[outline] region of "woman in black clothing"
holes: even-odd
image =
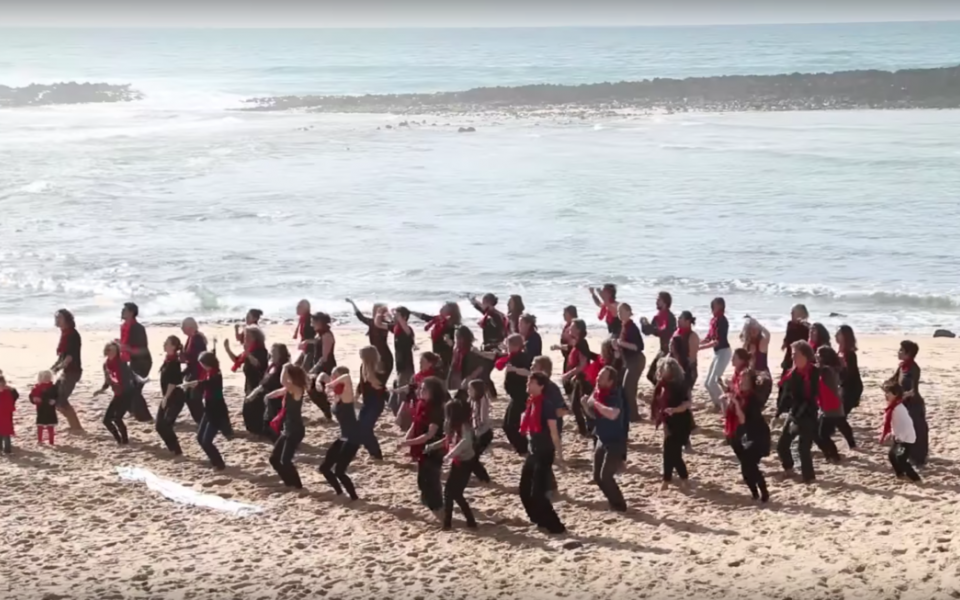
[[[693,427],[693,421],[690,409],[692,405],[686,375],[678,361],[670,357],[663,357],[658,364],[658,380],[654,395],[655,412],[655,422],[658,426],[662,423],[664,430],[663,453],[663,479],[662,490],[668,489],[675,471],[681,481],[681,487],[685,487],[689,476],[683,457],[683,449],[689,442]]]
[[[419,390],[419,397],[413,411],[413,422],[404,439],[398,446],[410,448],[411,457],[418,463],[418,485],[421,501],[439,520],[443,519],[443,510],[444,503],[441,476],[444,452],[427,447],[443,440],[444,435],[444,407],[449,397],[442,381],[433,377],[425,379]]]
[[[838,428],[845,439],[850,449],[857,448],[853,432],[848,422],[849,416],[853,409],[859,406],[864,387],[857,359],[857,342],[853,329],[847,325],[842,325],[838,330],[835,336],[837,344],[839,358],[841,362],[840,374],[841,378],[841,396],[846,419]]]
[[[394,346],[396,360],[397,380],[397,385],[401,387],[409,384],[416,370],[413,352],[415,341],[414,331],[409,324],[410,312],[406,307],[400,306],[393,310],[394,319],[393,324]]]
[[[257,388],[266,371],[269,360],[269,356],[265,343],[265,337],[262,330],[257,327],[248,327],[243,333],[244,340],[242,353],[238,355],[233,353],[230,347],[229,340],[224,339],[224,348],[233,365],[231,371],[236,372],[242,369],[245,381],[244,386],[244,395],[248,396],[253,390]]]
[[[382,304],[374,304],[372,308],[372,317],[366,317],[351,299],[345,300],[351,305],[357,318],[369,328],[367,333],[370,344],[378,350],[381,360],[380,371],[388,376],[393,372],[394,360],[388,341],[391,325],[387,318],[389,313],[387,306]]]
[[[578,311],[576,307],[571,305],[566,307],[563,312],[564,326],[561,332],[559,345],[550,346],[552,351],[560,351],[562,356],[562,363],[564,370],[567,364],[569,355],[575,344],[578,335],[575,329],[574,323],[578,318]],[[573,385],[571,381],[563,381],[563,385],[564,393],[569,397],[572,395]]]
[[[793,472],[794,464],[791,447],[794,440],[799,439],[798,451],[800,459],[802,476],[804,483],[813,482],[816,478],[813,463],[811,449],[817,439],[818,397],[820,382],[820,371],[815,365],[814,351],[806,341],[796,341],[792,346],[793,368],[786,374],[782,383],[782,394],[777,411],[777,416],[783,414],[787,415],[777,446],[777,452],[784,470],[788,474]]]
[[[340,428],[340,437],[331,444],[318,470],[324,477],[338,495],[342,495],[345,489],[351,500],[358,499],[353,482],[347,474],[347,469],[360,448],[361,438],[353,394],[334,394],[333,410]],[[336,389],[338,385],[350,386],[350,376],[348,371],[334,380],[324,374],[320,375],[321,381],[326,384],[328,389]]]
[[[480,300],[472,297],[469,300],[472,306],[484,315],[479,323],[481,329],[482,341],[481,349],[487,351],[494,351],[500,348],[506,338],[509,327],[507,317],[497,310],[498,297],[491,293],[487,293]]]
[[[106,409],[103,419],[103,424],[111,433],[119,445],[125,445],[129,443],[127,429],[123,420],[130,407],[132,398],[143,383],[121,357],[121,345],[116,342],[108,342],[104,349],[105,360],[103,369],[105,378],[103,387],[94,393],[98,396],[110,388],[113,393],[113,398]]]
[[[902,404],[907,410],[914,426],[916,439],[910,448],[909,460],[916,466],[923,466],[927,462],[929,450],[929,429],[926,415],[925,402],[920,392],[919,387],[921,380],[921,369],[916,362],[916,358],[919,352],[919,346],[914,342],[906,340],[901,343],[898,355],[900,362],[899,367],[893,376],[887,381],[898,384],[902,389]]]
[[[699,336],[692,328],[697,321],[689,311],[683,311],[677,319],[677,329],[670,343],[670,356],[678,362],[683,370],[688,391],[692,394],[698,375],[697,360],[700,342]]]
[[[183,375],[185,383],[198,381],[202,371],[198,358],[207,351],[207,340],[204,334],[199,332],[197,322],[192,318],[187,318],[182,321],[181,330],[186,337],[183,349],[180,354],[181,361],[184,365]],[[187,392],[187,406],[194,421],[199,425],[203,416],[203,399],[201,391],[195,384],[184,388]]]
[[[133,372],[138,376],[138,380],[145,380],[152,367],[152,358],[149,351],[146,329],[137,320],[139,310],[136,304],[131,302],[124,304],[121,315],[122,320],[120,344],[121,352],[121,359],[128,363]],[[140,422],[149,422],[153,421],[148,404],[142,395],[142,384],[131,396],[131,412],[136,420]]]
[[[534,358],[526,353],[523,348],[523,339],[518,335],[511,335],[507,340],[508,354],[497,359],[494,367],[499,370],[505,370],[504,388],[509,398],[509,402],[504,414],[503,423],[503,431],[511,445],[519,455],[524,456],[528,453],[528,441],[525,435],[520,434],[520,423],[528,401],[527,384],[527,379]]]
[[[742,368],[750,359],[740,356],[741,369],[737,369],[730,387],[725,389],[727,396],[724,429],[726,437],[741,465],[741,475],[751,492],[753,499],[765,503],[769,501],[769,493],[764,475],[760,468],[761,459],[769,455],[771,447],[771,433],[768,425],[762,414],[763,403],[757,395],[758,372],[750,368]],[[737,350],[741,353],[747,354],[742,348]]]
[[[446,378],[448,370],[452,364],[454,343],[456,330],[461,326],[462,318],[459,306],[454,302],[448,302],[442,308],[439,315],[433,316],[422,313],[411,312],[412,315],[426,322],[426,331],[430,332],[433,352],[440,357],[441,362],[438,366],[437,375],[442,379]]]
[[[584,371],[590,363],[594,361],[597,356],[590,350],[587,338],[587,329],[584,321],[578,319],[573,321],[568,340],[571,344],[562,378],[565,383],[569,382],[571,389],[570,404],[576,420],[578,431],[581,436],[590,436],[591,427],[581,403],[593,393],[593,387],[585,376]]]
[[[810,335],[809,314],[807,308],[802,304],[797,304],[791,310],[791,319],[787,325],[784,340],[782,344],[782,349],[785,353],[781,366],[783,374],[792,368],[793,364],[792,353],[792,344],[798,341],[807,341]]]
[[[293,462],[293,458],[297,449],[305,436],[305,430],[302,414],[303,399],[309,382],[305,370],[294,365],[287,364],[282,368],[281,379],[282,388],[267,395],[267,399],[283,398],[283,411],[284,415],[281,433],[276,442],[269,461],[286,486],[298,489],[303,487],[298,471]]]
[[[524,351],[531,359],[531,360],[543,354],[543,344],[542,339],[537,329],[537,319],[535,315],[525,313],[520,317],[519,328],[519,333],[523,339]]]
[[[521,433],[529,436],[530,451],[524,462],[520,477],[519,490],[521,501],[531,522],[553,534],[561,534],[567,531],[554,509],[550,498],[554,461],[562,462],[563,456],[558,423],[558,412],[561,408],[560,399],[553,394],[546,393],[550,380],[544,373],[537,372],[531,374],[528,380],[528,403],[521,422]]]
[[[598,316],[599,320],[605,322],[608,332],[611,337],[617,337],[621,335],[622,323],[619,313],[619,306],[617,300],[617,289],[615,285],[608,283],[603,286],[599,291],[594,288],[590,288],[591,298],[600,310]]]
[[[322,374],[330,375],[337,364],[335,353],[336,339],[331,327],[332,319],[327,313],[318,312],[311,315],[311,326],[315,336],[307,342],[310,359],[303,364],[313,364],[308,371],[308,379],[315,381],[318,376]],[[333,416],[329,399],[322,386],[310,385],[307,390],[308,396],[311,400],[321,411],[327,420],[332,420]]]
[[[508,334],[520,334],[519,321],[525,310],[525,306],[521,296],[514,294],[509,297],[507,305],[507,312]]]
[[[810,326],[809,333],[808,342],[810,346],[815,352],[822,346],[826,346],[831,347],[831,338],[827,329],[822,323],[815,323]]]
[[[491,372],[494,368],[493,353],[479,351],[473,347],[475,340],[473,333],[466,327],[459,327],[455,335],[455,343],[452,361],[447,374],[446,385],[448,390],[457,390],[458,396],[466,399],[466,388],[469,382],[475,379],[483,380],[489,390]]]
[[[839,462],[841,458],[838,448],[832,438],[833,433],[839,429],[850,429],[846,418],[841,398],[841,362],[836,352],[828,346],[822,346],[816,350],[816,361],[820,374],[821,383],[818,390],[818,403],[820,410],[816,443],[821,450],[825,459],[832,462]]]
[[[389,394],[385,386],[389,376],[378,371],[381,361],[375,347],[367,346],[360,350],[361,367],[358,391],[363,400],[363,404],[357,417],[359,438],[361,444],[375,460],[383,460],[381,448],[375,432],[375,427],[386,406]]]
[[[183,377],[180,359],[182,344],[178,336],[169,336],[164,344],[165,359],[160,368],[160,388],[163,395],[156,417],[156,430],[166,446],[174,455],[178,456],[183,454],[179,441],[174,429],[176,421],[186,402],[186,393],[179,387],[183,382]]]
[[[204,402],[204,412],[198,428],[197,437],[198,443],[208,456],[213,467],[217,470],[221,470],[227,467],[214,441],[218,433],[222,433],[228,438],[232,433],[232,427],[230,423],[229,414],[223,393],[223,381],[218,359],[213,352],[204,352],[198,359],[200,371],[198,380],[185,382],[181,387],[188,389],[194,388],[198,391]]]
[[[275,442],[279,434],[270,425],[282,409],[282,398],[266,398],[270,394],[281,388],[281,376],[283,367],[291,362],[291,356],[286,344],[278,343],[272,345],[270,353],[270,360],[264,375],[257,388],[251,391],[245,398],[243,410],[243,416],[246,429],[252,433],[258,433]]]

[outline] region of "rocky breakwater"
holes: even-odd
[[[65,82],[47,85],[35,84],[17,88],[0,85],[0,108],[98,103],[125,102],[142,99],[143,95],[126,84],[120,85],[101,83],[87,83]]]
[[[245,110],[277,111],[298,109],[332,113],[391,113],[412,114],[513,112],[518,114],[545,111],[573,112],[639,110],[694,111],[778,111],[817,110],[950,108],[960,108],[960,66],[952,67],[890,71],[874,70],[754,76],[725,76],[678,79],[660,78],[631,82],[566,85],[543,84],[512,87],[487,87],[458,92],[348,96],[326,96],[320,95],[249,98]]]

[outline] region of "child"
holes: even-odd
[[[472,419],[473,433],[475,438],[474,449],[474,455],[472,463],[472,471],[480,482],[487,483],[491,481],[488,473],[481,461],[482,455],[493,441],[493,433],[490,415],[490,405],[489,398],[486,393],[486,386],[482,380],[472,380],[468,385],[468,395]]]
[[[204,411],[197,432],[197,441],[209,458],[212,466],[217,470],[224,470],[226,466],[221,454],[214,444],[214,440],[218,433],[222,433],[227,437],[232,431],[228,409],[223,394],[223,381],[217,356],[211,352],[205,352],[198,357],[198,364],[200,368],[200,379],[182,384],[183,389],[197,388],[204,402]]]
[[[447,429],[444,439],[426,447],[425,452],[430,454],[438,445],[447,450],[444,460],[451,462],[450,472],[443,493],[443,530],[452,529],[452,516],[454,502],[458,505],[463,513],[468,528],[477,528],[477,523],[464,494],[472,472],[475,458],[475,441],[470,404],[461,400],[454,400],[447,403],[444,409]],[[482,380],[473,380],[470,385],[477,383],[481,388],[481,396],[485,396],[486,386]]]
[[[904,390],[898,382],[888,381],[883,387],[887,402],[881,439],[881,444],[892,435],[894,443],[889,453],[889,460],[898,478],[908,477],[911,481],[918,482],[922,479],[911,464],[910,459],[912,448],[917,439],[914,423],[908,410],[904,405]]]
[[[730,386],[725,388],[727,398],[724,419],[724,430],[725,436],[741,465],[742,480],[748,485],[753,499],[765,503],[769,501],[769,494],[764,476],[760,468],[762,458],[769,455],[771,447],[771,437],[769,427],[762,415],[762,403],[758,396],[758,379],[764,376],[749,367],[750,355],[746,350],[741,348],[734,355],[735,374]]]
[[[353,482],[347,474],[347,469],[359,450],[359,443],[354,391],[348,368],[343,366],[334,368],[332,377],[322,373],[317,379],[332,389],[334,399],[332,409],[340,428],[340,436],[328,449],[323,462],[319,467],[319,471],[333,488],[337,495],[341,495],[345,489],[352,501],[358,498]]]
[[[8,386],[4,376],[0,372],[0,445],[4,454],[10,454],[12,450],[11,438],[15,435],[14,428],[13,414],[16,409],[16,402],[19,397],[18,391]]]
[[[412,424],[400,446],[409,448],[411,457],[418,463],[418,486],[422,503],[439,519],[443,518],[443,510],[444,503],[441,476],[443,455],[437,451],[434,443],[443,440],[444,411],[449,395],[442,382],[437,378],[427,378],[419,389],[419,399],[413,410]]]
[[[53,375],[51,371],[41,371],[38,376],[38,383],[33,388],[30,394],[30,401],[36,406],[37,412],[36,420],[38,444],[43,444],[43,432],[47,431],[49,444],[54,445],[54,433],[58,420],[56,406],[58,391],[53,382]]]

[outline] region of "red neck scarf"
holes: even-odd
[[[72,329],[62,329],[60,339],[57,348],[57,355],[62,356],[66,352],[68,339],[74,330]]]
[[[600,372],[604,367],[606,363],[602,356],[601,356],[586,366],[583,370],[585,380],[592,385],[596,385]]]
[[[809,396],[811,392],[810,377],[813,365],[809,363],[802,369],[798,369],[796,366],[785,373],[782,383],[790,379],[794,373],[800,374],[803,380],[807,396]]]
[[[413,378],[414,387],[418,387],[422,384],[425,379],[434,375],[435,371],[433,367],[430,367],[415,374]]]
[[[664,309],[658,311],[657,315],[653,318],[652,324],[654,328],[660,331],[664,330],[668,327],[669,319],[669,309]]]
[[[503,356],[499,358],[495,361],[495,366],[496,370],[501,371],[505,369],[512,359],[522,352],[512,352],[507,355]]]
[[[123,348],[128,347],[129,336],[132,325],[137,320],[131,319],[127,321],[124,321],[121,325],[120,334],[121,354],[120,359],[124,362],[129,362],[130,358],[130,354],[127,350],[123,350]]]
[[[613,323],[617,318],[616,309],[611,309],[606,302],[600,309],[598,316],[598,320],[604,321],[608,324]]]
[[[528,399],[525,409],[521,419],[520,428],[520,434],[537,434],[542,432],[542,407],[544,398],[542,394],[536,396],[532,396]]]
[[[413,338],[413,333],[412,328],[409,335],[402,325],[398,323],[394,323],[393,330],[394,337],[408,335]]]
[[[309,320],[310,318],[308,314],[299,315],[297,324],[292,339],[297,340],[301,340],[305,339],[305,335],[306,329],[309,324]]]
[[[172,354],[165,354],[164,364],[171,363],[180,362],[180,355],[177,351]]]
[[[235,360],[231,368],[231,372],[236,372],[242,368],[247,358],[251,353],[259,348],[259,344],[251,342],[250,344],[245,344],[243,351]]]
[[[278,413],[270,423],[271,429],[278,435],[280,435],[283,421],[285,417],[286,405],[286,395],[284,395],[280,411]]]
[[[219,372],[214,369],[206,369],[205,367],[201,366],[198,372],[197,380],[201,382],[205,381],[211,378]]]
[[[570,324],[565,325],[562,331],[561,336],[561,342],[564,344],[571,345],[575,343],[573,332],[573,323],[568,323]]]
[[[194,360],[198,357],[191,356],[192,348],[194,341],[198,334],[198,331],[193,334],[188,336],[183,350],[181,354],[181,360],[185,362],[189,362],[190,360]]]
[[[33,399],[33,398],[42,399],[44,393],[54,386],[54,383],[50,382],[46,382],[42,383],[39,383],[34,386],[30,394],[30,398]]]
[[[903,373],[908,373],[911,369],[915,363],[914,363],[913,359],[908,358],[900,362],[900,371]]]
[[[656,384],[653,397],[654,399],[651,405],[651,417],[655,424],[655,428],[659,428],[665,418],[663,412],[668,405],[669,387],[662,381]]]
[[[747,398],[742,398],[737,389],[737,393],[733,394],[728,403],[724,415],[724,434],[727,439],[731,439],[735,437],[737,429],[740,424],[739,418],[735,407],[738,406],[743,410],[746,408]]]
[[[508,333],[507,320],[502,313],[491,307],[485,310],[482,317],[479,322],[479,326],[483,329],[493,314],[498,314],[501,319],[501,328],[504,334]]]
[[[458,372],[461,372],[463,364],[464,359],[470,351],[470,347],[466,347],[462,348],[455,349],[455,354],[453,360],[453,369]]]
[[[412,410],[413,437],[418,437],[426,433],[429,427],[429,402],[423,399],[417,399]],[[424,445],[410,446],[410,455],[412,459],[418,460],[424,455]]]
[[[120,366],[121,360],[119,356],[111,359],[107,358],[104,364],[110,382],[116,394],[122,391],[122,384],[120,374]]]
[[[718,321],[722,314],[713,316],[710,322],[706,340],[713,341],[717,340],[718,332]]]
[[[889,403],[884,412],[884,418],[881,438],[881,442],[883,440],[892,433],[892,424],[894,409],[903,403],[902,397],[897,397]]]
[[[690,333],[692,330],[692,328],[684,328],[678,327],[674,334],[674,337],[681,337],[685,335]]]
[[[598,404],[606,408],[609,407],[608,401],[612,391],[611,389],[604,389],[598,386],[597,386],[594,392],[593,397],[595,404]]]
[[[581,354],[579,350],[575,346],[570,349],[567,359],[567,369],[571,370],[579,366],[581,358]]]
[[[445,316],[441,315],[434,318],[427,323],[425,327],[425,330],[430,332],[431,338],[434,342],[438,342],[443,339],[449,319]]]

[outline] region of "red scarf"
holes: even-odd
[[[411,387],[417,388],[422,384],[425,379],[434,375],[435,373],[434,368],[430,367],[415,374],[413,378],[413,384]]]
[[[668,326],[669,320],[669,309],[664,309],[659,311],[652,321],[652,325],[656,330],[661,331],[665,330]]]
[[[581,353],[576,347],[572,347],[568,355],[567,360],[567,369],[571,370],[579,366],[581,358]]]
[[[462,364],[464,359],[470,351],[469,347],[464,348],[456,350],[453,361],[453,369],[457,372],[461,372],[462,368]]]
[[[277,415],[271,420],[270,425],[271,429],[278,435],[280,435],[283,421],[285,417],[286,405],[286,396],[285,394],[282,403],[281,408]]]
[[[724,434],[727,439],[731,439],[735,437],[738,428],[740,424],[739,418],[736,410],[736,406],[740,406],[741,410],[746,410],[747,398],[742,398],[737,391],[730,399],[726,408],[724,416]]]
[[[499,358],[495,361],[495,366],[496,370],[501,371],[505,369],[506,367],[514,357],[520,354],[520,352],[512,352],[507,355],[503,356]]]
[[[655,424],[655,428],[659,428],[664,419],[664,411],[668,405],[668,397],[669,391],[667,386],[662,382],[658,382],[655,388],[651,405],[651,417]]]
[[[426,433],[429,427],[429,402],[423,399],[418,399],[413,406],[412,415],[413,436],[418,437]],[[410,446],[410,455],[412,459],[419,461],[423,457],[425,445],[418,445],[416,446]]]
[[[525,409],[521,419],[520,430],[520,434],[539,434],[542,430],[542,407],[544,398],[542,394],[535,396],[531,396],[527,401]]]
[[[259,348],[259,344],[258,344],[252,342],[248,345],[244,345],[244,350],[235,360],[231,369],[232,372],[236,372],[241,369],[246,361],[246,358],[255,350]]]
[[[561,342],[567,345],[571,345],[576,342],[572,331],[573,327],[572,323],[571,323],[564,326],[561,335]]]
[[[73,333],[74,329],[62,329],[60,339],[57,348],[57,355],[62,356],[66,352],[67,348],[67,344],[69,336]]]
[[[430,332],[431,338],[434,342],[438,342],[443,339],[449,318],[441,315],[430,320],[426,325],[425,330]]]
[[[208,370],[202,367],[201,366],[198,376],[198,381],[203,382],[211,379],[220,373],[218,369],[212,369]],[[205,386],[204,393],[204,399],[210,399],[210,397],[213,392],[212,386]]]
[[[395,323],[393,327],[393,333],[395,337],[406,335],[408,335],[412,338],[413,336],[413,330],[411,329],[409,334],[407,332],[399,323]]]
[[[596,385],[600,372],[605,366],[604,358],[600,357],[587,365],[583,370],[583,374],[586,381],[592,385]]]
[[[36,399],[35,403],[38,407],[42,402],[43,394],[55,385],[51,382],[37,383],[32,389],[30,396],[31,400]]]
[[[121,354],[120,359],[124,362],[129,362],[130,358],[130,355],[128,351],[124,349],[128,345],[130,330],[136,319],[130,319],[129,321],[125,321],[121,324],[120,335]]]
[[[810,382],[810,375],[812,371],[812,364],[808,363],[801,371],[795,366],[785,373],[781,381],[781,386],[792,377],[794,373],[799,373],[802,377],[804,382],[806,394],[809,396],[811,391]]]
[[[309,324],[310,317],[307,313],[303,315],[299,315],[298,322],[294,331],[293,338],[291,339],[297,340],[301,340],[305,339],[305,335],[306,329]]]
[[[730,389],[735,397],[739,395],[740,389],[740,385],[742,374],[746,367],[739,367],[741,368],[736,368],[731,379]]]
[[[180,357],[179,353],[175,352],[172,354],[165,354],[164,364],[180,362]]]
[[[191,359],[191,351],[194,339],[198,334],[197,333],[188,336],[182,352],[181,353],[181,361],[189,363]]]
[[[892,424],[894,409],[903,403],[903,397],[899,397],[891,401],[885,409],[881,440],[882,441],[888,437],[892,432]]]
[[[723,315],[717,315],[712,317],[710,322],[706,339],[708,341],[716,341],[718,334],[718,319]]]
[[[911,369],[915,363],[912,359],[906,359],[900,362],[900,371],[903,373],[908,373]]]
[[[691,332],[693,328],[688,328],[686,329],[678,327],[676,331],[675,332],[673,337],[680,337]]]
[[[113,359],[107,358],[104,364],[110,384],[116,395],[123,391],[120,373],[120,368],[121,360],[119,356]]]
[[[612,392],[612,389],[604,389],[598,386],[595,390],[593,395],[594,403],[599,405],[605,408],[609,408],[608,400]]]
[[[607,304],[604,304],[600,309],[598,316],[598,320],[604,321],[608,324],[613,323],[617,319],[617,315],[615,311],[609,309]]]
[[[489,308],[484,311],[483,316],[478,323],[481,329],[485,327],[488,321],[494,313],[498,314],[501,318],[501,328],[504,335],[508,334],[509,332],[508,322],[505,316],[494,308]]]

